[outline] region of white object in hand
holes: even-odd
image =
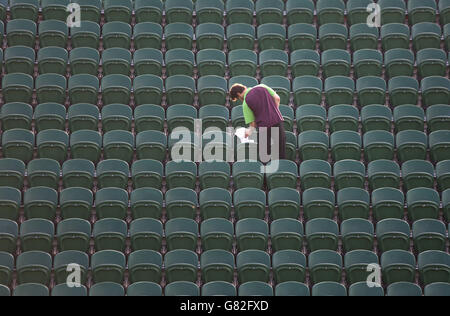
[[[236,136],[240,139],[241,143],[254,143],[254,140],[252,140],[247,137],[247,138],[245,137],[246,129],[244,128],[238,128],[235,133]]]

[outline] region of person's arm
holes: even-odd
[[[246,129],[245,136],[246,138],[250,136],[254,131],[257,127],[257,125],[255,121],[255,117],[253,112],[244,100],[243,104],[242,105],[243,109],[243,113],[245,121],[245,125],[246,124],[250,125],[250,127]]]
[[[255,130],[256,130],[257,126],[256,122],[252,122],[251,124],[250,122],[250,127],[246,129],[245,134],[245,138],[247,138],[251,136]]]

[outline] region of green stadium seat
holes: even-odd
[[[268,226],[266,222],[260,219],[252,218],[246,218],[238,221],[235,226],[236,230],[236,234],[237,246],[239,251],[243,251],[251,249],[255,249],[263,251],[267,250],[268,244],[268,238],[269,230]]]
[[[269,282],[269,277],[271,262],[270,256],[265,252],[258,250],[246,250],[238,253],[236,260],[237,263],[238,279],[241,285],[248,282],[258,281],[263,282]]]
[[[401,76],[390,79],[389,84],[389,88],[390,102],[393,107],[396,107],[400,105],[409,104],[414,105],[418,104],[419,96],[419,84],[417,80],[411,77]]]
[[[331,150],[332,156],[335,161],[346,159],[361,160],[361,154],[362,140],[360,134],[356,132],[352,131],[338,131],[331,134],[330,140]]]
[[[7,41],[9,47],[21,45],[22,46],[26,46],[32,48],[34,48],[35,43],[36,39],[37,27],[36,23],[31,20],[27,19],[15,19],[8,22],[6,29]]]
[[[178,250],[169,251],[164,258],[164,263],[166,274],[166,279],[167,283],[182,281],[189,282],[194,282],[197,280],[198,264],[198,258],[197,254],[191,251],[187,250],[180,249]]]
[[[312,288],[312,296],[347,296],[347,291],[345,287],[341,284],[334,282],[320,282],[322,283],[315,284]]]
[[[5,103],[17,102],[21,102],[30,104],[32,97],[32,93],[34,85],[33,79],[30,75],[21,73],[11,73],[3,76],[2,85],[2,89],[3,99]]]
[[[35,141],[34,139],[34,135],[31,131],[22,129],[12,129],[5,131],[2,135],[2,146],[3,154],[5,158],[12,158],[22,160],[23,162],[27,162],[31,160],[33,155],[33,150]]]
[[[0,252],[0,284],[4,286],[9,286],[12,280],[13,271],[14,267],[14,258],[11,254],[3,252]]]
[[[334,217],[335,205],[335,197],[334,192],[329,189],[323,188],[312,188],[306,190],[303,194],[303,202],[305,215],[308,219],[321,218],[328,218],[330,219]]]
[[[228,61],[230,69],[230,74],[233,76],[255,76],[257,67],[257,57],[256,53],[250,50],[246,49],[236,49],[229,52],[228,57]]]
[[[189,50],[182,48],[171,49],[171,50],[167,51],[165,58],[166,69],[169,76],[178,75],[184,75],[193,76],[194,72],[195,57],[193,52]]]
[[[56,214],[56,209],[58,202],[58,193],[53,189],[46,187],[34,187],[28,189],[24,194],[24,201],[25,215],[27,219],[39,218],[44,219],[53,220]]]
[[[315,50],[316,48],[316,43],[318,36],[317,28],[311,24],[303,23],[296,23],[298,24],[293,24],[288,27],[288,40],[289,48],[292,52],[296,50],[302,49]]]
[[[392,284],[387,287],[387,296],[417,296],[421,297],[423,295],[422,290],[417,284],[408,282],[397,282]]]
[[[398,164],[394,161],[386,160],[376,160],[368,163],[368,173],[369,185],[372,190],[383,188],[399,188],[400,184],[400,168]]]
[[[331,133],[338,131],[348,130],[357,132],[359,128],[359,111],[354,105],[348,105],[342,104],[340,105],[335,105],[329,108],[328,117],[330,128]]]
[[[258,26],[257,32],[257,36],[259,47],[261,51],[268,49],[277,49],[284,50],[285,46],[286,38],[286,29],[284,25],[273,23],[267,23]]]
[[[89,295],[91,297],[101,296],[118,297],[125,296],[125,291],[122,285],[112,282],[101,282],[97,284],[95,284],[90,288]]]
[[[103,77],[101,84],[103,104],[106,105],[116,103],[129,104],[131,92],[131,79],[125,75],[115,74],[111,74]]]
[[[141,159],[133,163],[131,167],[131,176],[133,181],[133,185],[135,189],[142,188],[151,188],[160,189],[162,185],[162,180],[164,173],[164,169],[162,164],[160,161],[149,159]]]
[[[52,267],[52,259],[51,255],[45,252],[37,251],[28,251],[23,253],[17,257],[16,267],[17,275],[17,284],[21,285],[27,283],[36,283],[44,285],[48,285],[50,280],[50,276]]]
[[[449,11],[450,5],[448,0],[439,1],[438,5],[439,5],[440,20],[442,26],[450,23],[450,16]]]
[[[408,2],[408,19],[410,24],[413,25],[422,22],[435,22],[436,18],[436,14],[437,6],[435,0],[428,0],[422,1],[412,0]]]
[[[60,169],[60,165],[56,160],[41,158],[43,159],[35,159],[29,162],[27,168],[27,176],[28,182],[30,187],[43,186],[49,187],[55,189],[59,186]]]
[[[272,0],[257,0],[255,3],[256,19],[258,24],[273,23],[283,24],[283,13],[285,8],[283,0],[270,1]]]
[[[311,252],[308,258],[308,265],[312,282],[315,284],[322,282],[340,282],[342,275],[342,268],[343,264],[341,255],[335,251],[329,250],[316,250],[318,251]]]
[[[106,22],[119,21],[127,23],[131,23],[131,19],[133,7],[133,4],[131,0],[104,0],[103,3],[104,14]]]
[[[344,16],[345,6],[344,1],[340,0],[332,0],[330,1],[318,0],[316,4],[317,6],[317,16],[319,25],[323,25],[329,23],[339,23],[344,24],[345,14]]]
[[[293,283],[304,283],[306,275],[306,258],[301,252],[292,250],[284,250],[276,252],[273,256],[273,260],[274,278],[278,284]]]
[[[365,179],[366,169],[363,163],[359,161],[353,160],[340,160],[335,163],[333,172],[336,191],[341,190],[347,188],[359,188],[363,189],[365,186]]]
[[[408,217],[413,221],[421,219],[437,219],[439,214],[440,200],[439,194],[434,190],[430,188],[416,188],[408,191],[407,196]]]
[[[324,90],[326,98],[326,102],[328,106],[331,106],[339,104],[353,104],[354,95],[355,89],[355,84],[352,78],[342,76],[335,76],[326,79],[324,85]]]
[[[373,3],[371,0],[349,0],[346,4],[347,14],[347,18],[350,25],[355,25],[361,23],[366,23],[369,15],[369,13],[367,9],[369,5]]]
[[[165,29],[166,46],[168,50],[176,48],[180,48],[191,49],[193,40],[194,32],[192,26],[189,24],[177,22],[178,23],[174,23],[168,24]]]
[[[423,285],[427,286],[428,285],[437,282],[442,282],[449,283],[450,277],[450,256],[448,253],[441,251],[431,250],[423,252],[418,255],[418,264],[420,276],[420,279]]]
[[[292,52],[290,57],[291,63],[291,70],[294,77],[307,76],[317,76],[319,72],[320,66],[320,55],[316,51],[307,49],[300,49]]]
[[[74,187],[80,187],[90,189],[92,188],[94,180],[95,167],[92,162],[84,159],[72,159],[65,161],[62,165],[62,174],[63,184],[65,188]]]
[[[339,229],[338,224],[334,221],[330,219],[326,218],[317,218],[307,221],[305,231],[308,244],[308,249],[312,252],[320,250],[331,250],[336,251],[338,247],[338,241]],[[305,201],[305,195],[304,198]]]
[[[151,218],[139,218],[131,222],[130,227],[130,236],[131,244],[133,251],[146,250],[153,250],[159,252],[161,248],[163,233],[163,228],[162,223],[158,220]],[[138,189],[143,192],[149,189]],[[161,201],[162,199],[162,193],[161,195]]]
[[[113,74],[120,74],[128,76],[130,72],[131,62],[131,52],[123,48],[119,48],[115,47],[116,48],[110,48],[103,51],[102,56],[102,71],[105,76]]]
[[[444,191],[450,188],[449,175],[450,177],[450,162],[449,160],[445,160],[436,164],[436,170],[438,187],[440,191]]]
[[[61,75],[65,75],[68,61],[68,53],[66,49],[59,47],[45,47],[38,50],[37,58],[39,73],[42,74],[51,73],[55,73]]]
[[[131,130],[132,110],[130,106],[123,104],[116,104],[112,104],[106,105],[102,107],[101,115],[102,119],[102,124],[103,132],[105,133],[112,130]]]
[[[29,104],[18,102],[14,102],[10,103],[7,103],[2,106],[0,115],[1,115],[2,128],[4,131],[7,130],[16,128],[25,129],[31,130],[31,123],[33,115],[33,108]]]
[[[233,169],[232,173],[236,189],[252,187],[261,189],[263,184],[264,178],[263,172],[262,170],[263,166],[260,162],[254,161],[238,161],[233,164]]]
[[[344,220],[354,218],[359,218],[368,219],[369,215],[370,196],[368,192],[362,189],[358,188],[346,188],[341,190],[337,194],[337,200],[339,212],[339,216],[341,220]]]
[[[13,296],[19,297],[24,296],[28,297],[31,296],[40,297],[38,296],[44,297],[49,296],[49,291],[47,287],[41,284],[31,283],[27,283],[29,284],[23,284],[19,285],[15,288],[13,292]]]
[[[199,196],[200,208],[201,215],[203,219],[216,218],[222,218],[229,219],[231,212],[232,198],[230,192],[222,188],[208,188],[201,191]]]
[[[86,284],[87,274],[89,267],[89,258],[87,254],[79,251],[70,250],[68,251],[64,251],[57,254],[54,259],[54,267],[56,283],[59,285],[62,284],[69,285],[68,283],[70,272],[74,270],[69,266],[76,264],[80,269],[80,280],[82,284]]]
[[[81,8],[81,12],[82,20],[91,21],[98,23],[100,23],[101,14],[102,6],[102,1],[100,0],[90,1],[92,0],[74,0],[71,2],[79,4]]]
[[[431,106],[427,108],[427,113],[426,113],[428,129],[431,132],[442,130],[449,130],[448,125],[450,121],[450,116],[449,112],[450,106],[443,104],[437,104]]]
[[[378,245],[381,252],[392,250],[403,250],[405,251],[410,249],[410,227],[407,222],[397,218],[390,218],[384,217],[377,225],[376,229],[376,233],[378,241]],[[386,189],[383,193],[380,188],[377,194],[385,194],[389,193]],[[379,199],[374,197],[374,201],[379,204]],[[388,201],[388,198],[383,198],[387,201]],[[397,194],[400,195],[401,191]],[[401,194],[402,199],[403,194]]]
[[[5,73],[19,73],[32,75],[34,71],[35,56],[35,52],[32,48],[25,46],[19,45],[21,46],[10,46],[4,50],[4,57]]]
[[[319,105],[310,104],[306,104],[301,106],[297,107],[296,111],[297,129],[301,132],[310,130],[325,131],[327,116],[325,108]]]
[[[129,167],[127,163],[123,160],[111,159],[106,159],[98,163],[97,168],[97,185],[100,189],[110,187],[127,188],[128,184]]]
[[[268,201],[270,217],[274,220],[284,218],[298,218],[300,205],[300,197],[299,192],[295,190],[290,188],[275,188],[277,189],[270,190],[268,194]]]
[[[441,41],[442,34],[441,25],[429,22],[424,22],[413,25],[411,30],[413,41],[413,46],[416,51],[420,51],[422,49],[430,48],[434,48],[439,49]]]
[[[8,158],[0,159],[0,186],[7,186],[19,189],[22,189],[25,172],[25,165],[23,161],[16,159]]]
[[[67,8],[70,2],[69,0],[64,0],[60,1],[58,0],[43,0],[42,2],[41,0],[42,11],[42,15],[44,20],[54,20],[67,21],[67,16],[68,18],[69,13],[67,10]]]
[[[94,283],[111,282],[121,284],[123,281],[125,269],[126,262],[125,256],[123,253],[113,250],[102,250],[104,251],[99,251],[93,254],[91,258],[91,263],[92,275]]]
[[[409,49],[410,45],[410,39],[411,33],[409,27],[402,22],[400,23],[394,23],[384,24],[381,28],[381,33],[382,47],[385,51],[389,51],[389,50],[398,48]]]
[[[311,159],[313,160],[308,160],[301,163],[299,168],[301,184],[302,189],[305,190],[312,188],[330,188],[331,184],[331,166],[327,161],[321,160]]]
[[[300,23],[306,23],[311,24],[313,23],[314,15],[315,3],[311,0],[288,0],[286,3],[287,21],[289,25]]]
[[[423,132],[411,130],[408,130],[400,132],[396,135],[397,156],[400,161],[403,162],[410,160],[417,159],[425,160],[426,158],[428,143],[427,135]]]
[[[129,255],[128,264],[130,275],[130,281],[134,284],[153,282],[158,284],[161,282],[162,272],[162,257],[160,253],[152,250],[139,250],[133,252]]]
[[[389,107],[382,105],[374,104],[364,106],[361,111],[361,116],[363,128],[363,132],[380,131],[385,131],[390,132],[393,118],[392,112]]]
[[[369,287],[366,282],[361,281],[363,282],[356,283],[350,286],[349,289],[349,293],[348,291],[349,296],[356,296],[375,297],[383,297],[384,295],[384,291],[382,287],[374,286],[376,287]]]
[[[118,188],[104,188],[97,191],[95,198],[96,213],[98,219],[111,218],[124,219],[126,215],[128,204],[128,194],[125,190]]]
[[[234,230],[233,225],[230,221],[220,218],[212,218],[202,222],[200,229],[203,250],[220,249],[231,251],[233,243]]]
[[[370,76],[366,76],[358,79],[356,83],[356,88],[358,96],[358,102],[362,107],[373,104],[385,104],[386,100],[386,82],[383,78]]]
[[[230,165],[226,162],[222,161],[204,161],[199,164],[199,179],[200,185],[203,190],[208,188],[217,187],[225,189],[228,189],[230,178],[231,173],[230,169]]]
[[[298,137],[298,145],[301,159],[304,160],[317,159],[324,160],[328,160],[329,138],[327,134],[323,132],[311,130],[300,133]]]
[[[228,126],[228,122],[230,117],[228,109],[220,105],[208,105],[200,108],[199,113],[199,117],[202,121],[203,132],[210,128],[218,129],[224,132]]]
[[[132,33],[132,29],[131,25],[123,22],[116,21],[114,22],[108,22],[104,24],[102,28],[102,32],[103,44],[105,49],[116,47],[127,49],[131,48],[130,47]]]
[[[169,189],[180,187],[184,187],[194,189],[195,187],[197,172],[197,167],[195,163],[191,161],[169,161],[166,165],[165,175],[166,177],[166,184]]]
[[[89,47],[89,48],[98,49],[99,45],[100,37],[100,26],[97,22],[85,20],[80,21],[80,27],[70,28],[71,39],[71,43],[73,48]],[[83,11],[83,7],[81,7],[82,13]],[[85,18],[86,14],[82,17]]]
[[[444,50],[433,48],[429,48],[427,49],[423,49],[417,52],[417,62],[419,74],[422,78],[432,76],[438,76],[445,77],[447,60],[447,55]]]
[[[415,105],[410,105],[404,104],[406,105],[401,105],[394,108],[394,116],[395,130],[397,133],[406,130],[414,130],[423,131],[425,126],[424,122],[425,112],[422,108]]]
[[[220,160],[230,161],[233,157],[232,140],[233,134],[216,130],[211,130],[204,133],[202,137],[202,141],[203,147],[202,146],[203,154],[203,159],[207,161]]]
[[[165,288],[165,296],[189,296],[193,297],[200,296],[200,289],[195,283],[183,281],[177,281],[167,285]]]
[[[87,295],[87,289],[83,284],[79,287],[69,287],[68,285],[64,284],[60,284],[55,286],[52,290],[51,295],[53,297],[86,297]]]
[[[278,160],[269,162],[266,166],[266,178],[267,188],[270,190],[280,187],[287,187],[296,188],[297,184],[298,170],[297,166],[294,161],[286,160]],[[276,172],[271,172],[272,168],[276,170]],[[273,163],[276,166],[272,167]]]
[[[129,162],[131,161],[134,153],[134,145],[135,147],[134,137],[132,133],[127,131],[118,130],[114,130],[104,134],[103,142],[104,146],[103,148],[104,154],[105,159],[118,159],[123,160]]]
[[[349,76],[351,68],[351,55],[346,50],[336,49],[330,49],[322,52],[322,66],[323,72],[325,77],[329,77],[341,75],[342,76]]]
[[[1,218],[6,219],[12,220],[16,220],[19,216],[19,208],[21,200],[21,193],[16,188],[8,187],[1,187],[0,194],[1,200],[0,204],[3,210],[2,213]],[[14,173],[14,170],[8,170],[8,172]]]
[[[133,58],[133,62],[137,76],[143,75],[145,74],[149,74],[157,76],[161,76],[162,74],[163,56],[161,51],[153,48],[143,48],[135,51]]]
[[[286,158],[290,160],[295,161],[295,160],[297,156],[297,135],[292,132],[287,131],[286,134]]]
[[[83,74],[88,74],[96,76],[98,69],[100,60],[100,56],[99,51],[95,49],[90,47],[79,47],[71,50],[69,60],[70,61],[71,73],[72,75]],[[64,70],[65,73],[65,67]]]
[[[71,218],[61,221],[57,226],[57,234],[58,246],[60,251],[68,251],[72,250],[84,252],[88,251],[90,246],[91,228],[91,224],[87,220],[75,218]],[[74,189],[70,189],[63,194],[67,196],[69,192],[74,192]]]
[[[231,51],[237,49],[244,49],[253,50],[254,48],[255,37],[256,35],[255,27],[249,24],[245,23],[236,23],[234,24],[230,24],[227,28],[226,32],[228,48]],[[227,5],[231,2],[227,1]],[[228,10],[228,14],[230,13]]]
[[[227,19],[227,24],[231,24],[242,23],[252,24],[253,20],[254,2],[250,0],[241,1],[239,0],[233,0],[229,1],[226,1],[226,5],[225,10],[227,13],[226,17]]]
[[[68,82],[69,98],[71,104],[86,103],[96,105],[97,103],[99,87],[99,82],[98,78],[92,75],[86,74],[78,74],[70,77]],[[70,119],[70,109],[69,107],[69,121]]]
[[[346,220],[341,223],[341,231],[344,248],[346,252],[350,252],[354,250],[372,250],[374,243],[374,227],[372,223],[368,220],[355,218]]]
[[[275,295],[278,296],[301,296],[308,297],[310,296],[310,292],[308,287],[304,284],[299,282],[292,281],[290,282],[284,282],[277,285],[275,289]]]
[[[194,123],[198,116],[197,110],[193,106],[184,104],[175,104],[177,105],[172,105],[167,108],[166,117],[167,115],[167,121],[169,132],[172,132],[178,128],[184,128],[188,129],[193,132],[194,128]]]
[[[36,137],[36,143],[38,151],[38,156],[41,158],[47,158],[56,160],[62,163],[66,159],[67,155],[67,151],[69,144],[69,136],[65,131],[49,129],[39,132]]]
[[[437,220],[429,219],[423,219],[417,221],[413,223],[412,230],[413,234],[414,246],[418,253],[430,250],[436,250],[445,251],[446,241],[446,228],[443,222]]]
[[[233,198],[235,210],[236,214],[239,219],[252,218],[256,218],[263,219],[265,214],[266,195],[264,191],[255,188],[247,187],[238,190],[234,192]]]
[[[360,78],[366,76],[377,76],[381,77],[383,69],[383,55],[380,51],[373,49],[361,49],[354,52],[353,56],[354,72],[357,78]]]
[[[66,94],[67,82],[65,77],[58,74],[49,73],[37,76],[35,84],[36,85],[37,101],[40,103],[48,103],[50,102],[62,104],[64,103],[66,98]]]
[[[403,183],[406,191],[416,188],[422,187],[429,188],[434,188],[434,168],[432,164],[428,161],[422,160],[410,160],[403,163],[402,168],[402,173]]]
[[[369,162],[376,160],[383,159],[392,160],[394,157],[394,135],[386,131],[376,130],[365,133],[363,138],[365,158]]]
[[[9,0],[2,0],[0,3],[0,21],[2,21],[3,22],[6,18],[6,14]]]
[[[450,96],[450,80],[444,77],[430,76],[432,77],[427,77],[423,79],[421,83],[422,97],[422,102],[424,106],[428,107],[437,104],[449,104]]]
[[[225,73],[226,55],[222,50],[214,49],[204,49],[197,52],[197,66],[200,77],[201,76],[215,75],[224,77]]]
[[[449,153],[448,151],[449,145],[448,138],[450,134],[450,131],[446,130],[439,130],[441,131],[436,131],[431,133],[429,136],[430,145],[431,153],[432,160],[435,162],[439,162],[445,160],[449,157]]]
[[[134,42],[135,46],[138,50],[145,48],[152,48],[160,50],[161,49],[163,33],[162,26],[159,24],[152,22],[155,20],[149,20],[151,21],[137,23],[133,29],[134,35]],[[145,2],[151,5],[153,3]],[[135,16],[139,19],[138,15]]]
[[[11,18],[14,19],[24,19],[36,21],[38,17],[39,5],[38,1],[36,0],[10,0],[10,8]]]
[[[166,192],[166,208],[169,219],[182,217],[187,218],[194,219],[197,214],[198,198],[196,192],[190,189],[186,188],[174,188],[176,189],[171,189]]]
[[[162,0],[137,0],[133,1],[135,13],[136,21],[137,23],[146,22],[153,22],[161,24],[162,20],[163,4]]]
[[[166,94],[167,100],[169,105],[182,104],[193,104],[194,99],[195,83],[194,79],[191,77],[183,75],[177,75],[166,78]]]
[[[165,229],[166,240],[168,249],[170,251],[178,249],[184,249],[192,251],[196,251],[197,245],[198,225],[194,220],[185,218],[177,218],[169,220],[166,224]]]
[[[132,214],[135,219],[148,217],[153,218],[160,218],[162,210],[163,197],[161,191],[153,188],[145,187],[133,190],[130,197],[131,203],[131,208]]]
[[[200,265],[202,272],[202,279],[205,283],[216,282],[220,281],[223,282],[232,283],[234,276],[234,267],[235,269],[234,257],[232,253],[224,250],[216,249],[218,250],[210,250],[202,253],[200,261]]]
[[[378,45],[379,33],[378,28],[373,28],[366,24],[366,21],[362,22],[364,23],[354,24],[350,27],[349,35],[350,37],[350,42],[352,50],[355,51],[362,49],[377,49]]]
[[[19,234],[18,227],[17,223],[11,220],[7,219],[0,219],[0,225],[1,231],[0,236],[2,241],[0,243],[0,252],[15,253],[17,244],[17,239]],[[3,189],[1,191],[8,193],[11,189],[7,190]]]
[[[138,133],[136,139],[136,143],[137,155],[139,159],[154,159],[159,161],[163,161],[166,157],[167,141],[167,137],[163,132],[149,130]]]
[[[388,285],[398,282],[415,282],[415,270],[416,262],[415,258],[413,254],[407,251],[403,250],[391,250],[383,253],[381,257],[381,265],[384,282]]]
[[[259,58],[259,62],[261,73],[263,77],[276,75],[283,76],[287,76],[288,64],[288,56],[286,52],[280,50],[274,49],[269,49],[261,52]]]
[[[41,251],[50,253],[52,249],[53,238],[55,229],[53,223],[47,220],[35,218],[26,221],[21,224],[20,231],[21,247],[24,252],[29,251]]]
[[[276,220],[272,222],[271,227],[271,233],[272,247],[275,252],[283,250],[298,250],[303,248],[303,238],[304,232],[302,223],[295,219],[289,218],[282,218]]]
[[[424,295],[427,296],[449,296],[450,290],[449,286],[450,286],[448,283],[441,282],[438,282],[427,285],[424,290]]]
[[[222,50],[224,46],[225,31],[223,26],[219,24],[213,23],[204,23],[196,26],[196,46],[198,50],[209,49],[217,49]]]
[[[197,23],[199,24],[206,23],[213,23],[222,24],[223,20],[223,13],[225,10],[224,1],[220,0],[215,0],[211,1],[205,0],[199,0],[195,2],[195,7]]]
[[[161,78],[151,74],[145,74],[136,77],[133,82],[134,98],[135,104],[139,106],[143,104],[154,104],[152,103],[160,104],[162,99],[163,91],[163,82]]]
[[[341,49],[345,50],[347,48],[348,28],[342,24],[334,23],[328,23],[320,26],[319,31],[319,37],[320,47],[323,52],[329,49]]]
[[[227,81],[222,77],[213,75],[211,76],[204,76],[199,78],[198,83],[198,94],[200,106],[208,105],[213,104],[225,105],[227,92]]]
[[[164,126],[165,115],[165,111],[162,107],[158,105],[148,104],[142,104],[144,105],[137,106],[134,110],[135,127],[137,132],[138,133],[149,130],[162,131]]]
[[[391,23],[404,23],[406,15],[407,8],[404,0],[380,0],[378,4],[380,5],[381,11],[381,22],[383,25]]]
[[[321,79],[313,76],[303,76],[299,77],[296,77],[293,82],[294,101],[297,106],[316,104],[320,105],[322,102],[322,96],[323,84]]]
[[[68,35],[69,31],[66,22],[55,20],[46,20],[40,22],[38,27],[40,47],[60,47],[65,48],[67,43]]]
[[[237,292],[235,287],[234,285],[227,282],[220,281],[216,281],[214,282],[210,282],[206,284],[203,285],[202,290],[202,296],[230,296],[232,297],[237,296]]]
[[[165,7],[166,17],[168,23],[181,23],[179,22],[191,24],[192,20],[193,6],[193,1],[167,0],[163,2]]]
[[[347,280],[349,284],[353,285],[359,282],[363,283],[364,282],[367,287],[367,281],[369,278],[370,272],[369,265],[379,265],[379,260],[377,254],[371,251],[367,250],[352,250],[354,251],[347,252],[344,258],[344,262],[347,275]]]

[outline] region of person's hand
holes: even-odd
[[[246,128],[245,133],[245,138],[247,138],[251,136],[253,132],[253,128],[251,126],[250,128]]]

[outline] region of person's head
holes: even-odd
[[[231,88],[229,94],[230,92],[230,99],[234,102],[238,100],[243,101],[245,92],[247,88],[247,87],[241,84],[233,84]]]

